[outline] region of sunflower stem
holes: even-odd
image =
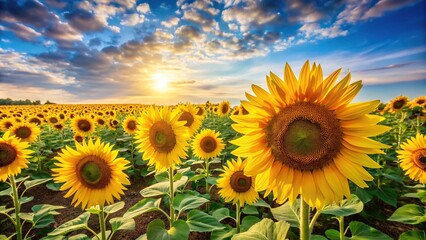
[[[240,225],[241,221],[240,220],[241,214],[240,210],[241,210],[240,202],[238,201],[237,200],[236,209],[236,225],[237,233],[240,233]]]
[[[209,161],[208,159],[204,160],[206,161],[206,169],[205,167],[206,174],[206,178],[205,183],[206,181],[206,187],[205,185],[206,189],[206,194],[209,194],[209,186],[208,182],[209,172]],[[209,207],[210,209],[209,203],[210,202],[206,203],[206,211],[209,212]]]
[[[101,240],[105,240],[107,239],[106,236],[106,227],[104,211],[104,207],[102,205],[101,210],[99,214],[99,219],[101,235]]]
[[[317,210],[312,218],[310,223],[309,226],[310,233],[312,233],[314,226],[317,220],[321,213],[321,210],[318,210],[317,208]]]
[[[309,206],[303,199],[301,195],[300,200],[300,240],[309,240],[310,238],[310,230],[309,226],[310,210]]]
[[[173,183],[173,168],[171,167],[169,168],[169,172],[170,190],[170,220],[170,227],[175,220],[175,213],[173,207],[174,194]]]
[[[13,200],[15,211],[15,218],[16,218],[14,223],[16,231],[16,234],[17,240],[22,240],[22,232],[19,214],[20,212],[20,208],[19,197],[16,185],[15,179],[13,175],[11,175],[9,176],[10,180],[13,194]]]
[[[340,240],[344,240],[345,238],[344,223],[344,217],[342,216],[340,217],[338,217],[339,224]]]

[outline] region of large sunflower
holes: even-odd
[[[11,135],[8,130],[0,139],[0,181],[4,181],[11,175],[15,176],[21,172],[21,169],[26,168],[29,162],[27,159],[32,152],[31,150],[27,150],[29,144],[26,142],[22,142],[17,138]]]
[[[67,146],[55,159],[60,162],[56,163],[57,168],[52,169],[55,183],[64,183],[59,190],[69,190],[65,196],[67,198],[74,194],[72,202],[76,208],[81,203],[83,209],[98,205],[103,206],[107,203],[110,204],[114,202],[114,198],[119,199],[126,189],[123,185],[131,185],[128,177],[123,171],[129,167],[129,162],[123,158],[117,158],[118,150],[112,150],[113,145],[102,143],[98,140],[94,143],[91,139],[87,144],[85,141],[81,144],[75,141],[76,149],[73,149]]]
[[[426,96],[418,96],[420,97],[416,97],[411,103],[411,107],[419,106],[424,107],[426,107]]]
[[[389,102],[388,107],[390,112],[396,112],[400,110],[404,107],[408,105],[409,101],[409,98],[405,96],[399,96],[393,99]]]
[[[397,151],[400,162],[401,167],[411,179],[418,181],[423,184],[426,184],[426,135],[418,134],[414,137],[413,137],[406,142],[401,145],[401,150]]]
[[[196,135],[191,145],[194,155],[201,159],[207,159],[217,157],[221,152],[224,148],[225,146],[222,142],[222,138],[219,138],[220,134],[220,132],[215,132],[214,130],[206,129],[202,129],[201,132]]]
[[[232,154],[242,157],[248,157],[245,171],[250,176],[256,176],[256,191],[266,190],[265,196],[272,191],[277,202],[282,203],[288,199],[293,203],[300,193],[303,198],[310,206],[319,208],[328,203],[341,201],[343,196],[350,197],[348,179],[361,187],[367,187],[366,181],[370,181],[374,178],[362,167],[379,168],[378,164],[366,154],[383,153],[380,149],[388,146],[367,138],[388,131],[388,127],[375,125],[385,118],[367,114],[377,107],[378,101],[349,104],[362,87],[361,81],[350,84],[350,74],[346,75],[343,80],[335,84],[341,69],[337,70],[323,81],[322,69],[320,65],[313,64],[312,69],[308,61],[304,65],[297,80],[289,65],[285,65],[284,81],[272,73],[266,79],[269,92],[253,84],[252,88],[256,96],[246,93],[248,101],[242,101],[242,106],[248,111],[248,115],[230,117],[238,124],[233,124],[234,129],[244,135],[240,138],[230,142],[239,146]]]
[[[138,118],[139,129],[135,132],[139,150],[143,155],[143,160],[149,160],[148,165],[155,165],[157,171],[164,171],[176,164],[180,164],[181,162],[180,158],[184,158],[187,156],[186,152],[186,148],[188,145],[187,141],[189,137],[187,127],[185,127],[185,121],[178,121],[180,115],[178,111],[172,111],[167,107],[160,109],[156,107],[151,107]]]
[[[129,115],[128,115],[123,122],[123,128],[126,133],[130,134],[134,134],[137,128],[137,118],[135,116]]]
[[[19,123],[15,123],[10,129],[11,134],[15,135],[17,137],[22,141],[32,143],[37,140],[37,138],[41,131],[40,130],[36,125],[32,123],[21,122]]]
[[[227,162],[227,166],[224,166],[224,173],[222,173],[217,181],[217,185],[219,189],[219,195],[223,197],[228,203],[232,201],[235,205],[238,201],[242,207],[245,204],[252,204],[257,201],[259,196],[255,189],[254,185],[255,185],[254,177],[247,176],[245,173],[245,169],[247,162],[245,159],[244,163],[239,157],[237,161],[233,160]]]
[[[198,115],[197,114],[197,109],[192,105],[188,103],[189,104],[183,105],[179,105],[178,109],[180,112],[180,116],[178,120],[181,121],[186,121],[185,126],[188,127],[189,134],[191,135],[197,131],[200,127],[202,122],[202,117]]]
[[[88,117],[76,117],[72,119],[72,128],[74,132],[83,135],[88,135],[93,132],[94,132],[95,128],[95,127],[94,123],[92,119]]]

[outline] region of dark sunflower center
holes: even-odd
[[[230,107],[226,104],[223,105],[221,110],[223,114],[226,114],[228,112],[229,108]]]
[[[23,139],[28,138],[31,134],[32,132],[30,128],[26,126],[22,126],[15,130],[15,135],[20,138]]]
[[[58,119],[53,117],[48,120],[52,123],[57,123],[58,121]]]
[[[423,99],[421,99],[417,101],[417,104],[421,105],[422,104],[425,102]]]
[[[76,136],[75,139],[76,141],[81,143],[83,141],[83,137],[81,136]]]
[[[14,148],[8,144],[4,143],[0,143],[0,167],[2,167],[6,166],[10,164],[16,159],[17,155],[15,148]]]
[[[136,129],[136,125],[137,126],[135,121],[133,120],[129,121],[127,124],[127,128],[132,131]]]
[[[6,122],[5,125],[6,128],[8,129],[14,125],[10,122]]]
[[[102,119],[98,119],[97,122],[99,125],[104,125],[105,123],[106,122]]]
[[[163,121],[158,122],[154,123],[150,129],[150,134],[149,138],[152,145],[156,150],[163,153],[167,153],[171,151],[172,151],[176,144],[176,137],[172,128],[170,125]]]
[[[405,104],[405,100],[397,100],[399,101],[395,101],[393,104],[393,106],[395,109],[399,109],[402,108]]]
[[[199,106],[197,113],[196,114],[200,116],[203,115],[203,109],[200,107]]]
[[[216,140],[213,137],[209,136],[205,136],[207,137],[203,137],[200,142],[200,147],[204,152],[209,153],[213,152],[217,148],[217,144]]]
[[[62,130],[64,126],[64,125],[61,124],[58,124],[54,125],[55,128],[59,130]]]
[[[86,132],[87,132],[91,129],[91,125],[89,121],[84,119],[83,120],[79,120],[77,124],[78,128],[83,131]]]
[[[76,167],[77,176],[81,183],[85,186],[92,189],[101,189],[106,187],[109,183],[111,179],[111,170],[107,163],[101,158],[97,156],[89,155],[80,160]]]
[[[41,124],[41,123],[40,119],[36,118],[32,118],[32,120],[31,118],[29,122],[32,123],[39,125]]]
[[[186,122],[185,126],[189,127],[192,126],[193,122],[194,122],[194,118],[192,114],[186,111],[182,113],[178,120],[181,121],[186,121]]]
[[[285,108],[272,119],[266,129],[268,141],[271,147],[275,159],[293,168],[304,170],[312,170],[320,168],[331,162],[341,148],[342,138],[343,134],[338,120],[332,112],[320,105],[312,103],[303,102],[291,105]]]
[[[419,149],[413,153],[413,158],[415,165],[424,171],[426,171],[426,149]]]
[[[252,183],[252,178],[244,175],[243,172],[244,171],[237,171],[231,175],[230,182],[231,188],[236,192],[241,193],[246,192],[251,189]]]

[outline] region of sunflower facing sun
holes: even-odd
[[[233,204],[239,203],[242,207],[246,204],[252,204],[258,200],[258,194],[255,190],[254,183],[254,178],[245,175],[245,169],[247,161],[243,161],[238,157],[237,161],[233,160],[227,162],[227,166],[224,166],[224,172],[217,181],[218,188],[220,188],[219,193],[227,202],[233,202]]]
[[[95,124],[91,118],[89,117],[74,117],[76,118],[72,119],[72,128],[75,133],[86,136],[94,132],[95,128]]]
[[[123,195],[126,188],[122,185],[131,185],[128,177],[123,171],[129,167],[129,162],[123,158],[117,158],[118,150],[112,151],[112,145],[103,143],[97,140],[94,144],[91,139],[87,144],[85,141],[81,144],[75,141],[76,148],[75,150],[67,146],[55,159],[60,161],[54,165],[58,167],[52,169],[55,183],[64,183],[59,190],[69,190],[64,197],[67,198],[73,195],[72,203],[76,207],[81,203],[82,209],[89,208],[97,205],[104,206],[105,203],[112,204],[115,200],[112,198],[120,199],[120,195]]]
[[[241,116],[235,115],[230,117],[237,123],[232,125],[236,131],[242,133],[242,137],[231,142],[239,147],[232,153],[241,157],[248,157],[245,172],[249,176],[256,176],[256,191],[266,190],[265,195],[273,192],[276,202],[282,203],[288,200],[292,203],[301,194],[304,201],[312,207],[322,208],[326,204],[343,200],[344,196],[350,198],[348,179],[360,187],[367,187],[366,181],[374,179],[363,167],[379,168],[379,165],[366,154],[383,153],[380,149],[388,146],[367,138],[387,131],[389,127],[377,125],[384,118],[368,114],[376,108],[380,101],[375,101],[349,104],[362,87],[361,81],[350,84],[350,74],[346,75],[341,81],[335,84],[340,73],[340,69],[334,72],[324,80],[321,66],[314,63],[312,68],[308,61],[303,65],[298,81],[289,65],[285,65],[284,81],[272,73],[266,79],[269,92],[255,85],[251,86],[256,96],[246,93],[248,101],[242,101],[242,106],[248,111],[248,115]]]
[[[225,146],[222,142],[222,138],[219,138],[221,132],[217,132],[213,130],[207,129],[202,129],[201,132],[196,135],[191,145],[194,155],[201,159],[207,159],[217,157],[221,152],[224,148]]]
[[[178,108],[181,114],[178,120],[181,121],[186,121],[185,126],[188,127],[189,134],[191,135],[197,131],[200,127],[202,123],[202,116],[197,115],[197,109],[191,104],[189,103],[185,105],[180,105]]]
[[[28,142],[22,142],[16,137],[11,135],[8,130],[0,139],[0,181],[4,181],[11,175],[15,176],[19,174],[23,168],[26,168],[29,162],[27,159],[32,152],[31,150],[27,150],[28,146]]]
[[[128,115],[123,122],[123,128],[125,132],[131,135],[133,135],[135,132],[137,128],[137,118],[134,116]]]
[[[418,134],[416,136],[411,138],[401,145],[401,150],[397,151],[400,162],[401,167],[412,180],[418,181],[422,184],[426,184],[426,135]]]
[[[20,123],[16,123],[10,128],[10,132],[17,137],[23,141],[27,142],[32,143],[37,140],[37,138],[39,135],[41,131],[35,124],[31,123],[28,123],[22,122]]]
[[[185,126],[186,122],[178,120],[180,116],[179,111],[172,111],[167,107],[162,108],[150,107],[138,120],[139,127],[135,137],[137,139],[136,144],[140,144],[137,147],[142,154],[143,160],[149,160],[148,165],[155,165],[156,171],[164,171],[175,165],[181,163],[181,158],[185,158],[187,156],[186,149],[188,145],[187,140],[189,139],[188,128]]]

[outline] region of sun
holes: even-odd
[[[154,74],[152,78],[153,79],[153,83],[154,87],[157,91],[164,91],[168,90],[168,86],[170,81],[171,76],[167,74],[161,73],[156,73],[158,74]]]

